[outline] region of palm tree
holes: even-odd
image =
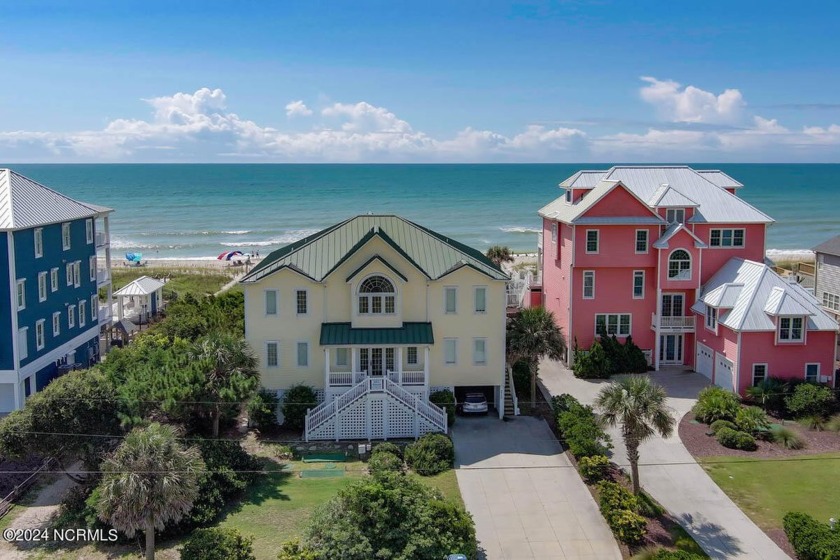
[[[553,313],[542,307],[523,308],[507,322],[507,363],[512,366],[521,360],[526,360],[529,366],[531,385],[531,399],[532,407],[536,400],[536,383],[538,372],[538,365],[540,360],[547,357],[553,360],[561,360],[567,349],[567,344],[561,329],[556,324]]]
[[[668,437],[673,431],[675,421],[666,405],[667,394],[661,386],[651,382],[647,376],[632,376],[611,383],[602,389],[595,402],[601,413],[601,421],[604,425],[612,427],[620,425],[622,434],[631,468],[634,494],[638,495],[640,490],[638,466],[640,444],[658,432],[662,437]]]
[[[217,334],[201,339],[195,343],[189,355],[195,361],[205,377],[203,390],[204,400],[208,403],[213,424],[212,429],[213,437],[218,437],[220,419],[225,403],[233,404],[245,401],[253,395],[259,384],[257,365],[257,359],[250,347],[244,339],[230,334]]]
[[[492,261],[497,267],[500,267],[502,263],[513,262],[514,258],[510,249],[506,246],[494,245],[487,250],[486,257]]]
[[[173,427],[154,423],[144,429],[138,428],[129,433],[111,457],[104,462],[102,468],[104,474],[96,507],[99,518],[132,538],[136,531],[144,531],[146,543],[146,560],[154,560],[155,530],[163,530],[168,522],[178,522],[191,508],[199,490],[199,477],[206,467],[197,448],[193,447],[186,449],[177,442],[178,431]]]

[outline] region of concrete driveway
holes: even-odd
[[[487,560],[569,559],[621,559],[620,550],[588,490],[562,451],[544,420],[522,416],[506,423],[494,417],[459,417],[452,430],[456,456],[456,476],[466,508],[474,517],[479,545]]]
[[[712,559],[754,559],[773,560],[789,558],[767,535],[752,522],[712,480],[697,463],[682,443],[676,429],[670,438],[654,437],[640,445],[640,479],[642,487],[654,498],[689,532]],[[668,404],[673,410],[677,422],[694,406],[698,392],[710,383],[702,375],[675,369],[670,371],[650,372],[650,377],[665,388],[669,395]],[[607,381],[583,380],[575,378],[567,368],[558,362],[543,361],[540,365],[541,384],[553,395],[569,393],[585,404],[592,404],[601,388],[606,385]],[[612,460],[628,472],[629,466],[624,445],[617,429],[607,430],[612,437],[614,446]]]

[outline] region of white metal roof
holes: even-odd
[[[678,208],[685,207],[696,207],[700,205],[674,188],[667,184],[662,184],[648,201],[649,205],[655,207],[665,207],[663,208],[674,207]]]
[[[111,212],[110,208],[77,201],[8,169],[0,169],[0,231],[9,230],[25,229],[55,223],[84,218],[94,217],[101,214]]]
[[[566,205],[563,198],[548,205],[540,211],[540,215],[550,218],[549,212],[558,212],[556,219],[569,223],[592,206],[590,199],[599,192],[603,195],[604,183],[619,181],[649,206],[663,197],[671,197],[665,206],[669,206],[685,196],[686,207],[697,206],[694,214],[687,222],[692,223],[772,223],[773,219],[717,184],[712,179],[724,185],[734,181],[723,173],[710,171],[702,174],[686,166],[616,166],[606,171],[581,171],[564,181],[560,186],[578,188],[592,188],[591,192],[581,200]],[[570,208],[562,210],[561,203]],[[664,189],[662,185],[668,185],[671,189]],[[670,195],[672,189],[677,193]]]
[[[153,293],[161,288],[165,285],[163,282],[147,276],[143,276],[136,279],[114,293],[117,296],[135,296],[148,295]]]
[[[706,304],[712,307],[719,308],[733,308],[744,286],[743,284],[727,283],[721,285],[705,294],[701,300]]]
[[[727,174],[719,170],[697,170],[703,177],[722,188],[732,188],[736,189],[744,187],[742,186],[744,185],[737,181]]]
[[[732,306],[728,311],[721,310],[718,317],[718,322],[736,331],[775,331],[772,312],[781,315],[794,315],[805,316],[808,330],[838,331],[838,324],[820,305],[814,297],[798,284],[788,282],[763,263],[734,258],[728,261],[707,283],[692,310],[701,313],[705,312],[704,304],[715,301],[719,297]],[[743,286],[730,296],[729,289],[720,290],[721,286],[728,285],[733,287],[739,284]],[[727,292],[722,296],[716,295],[720,291]]]
[[[541,216],[569,223],[583,223],[584,219],[588,223],[614,223],[618,224],[639,222],[627,221],[639,216],[615,217],[595,217],[587,218],[582,216],[612,190],[623,185],[620,181],[602,180],[586,196],[573,203],[567,203],[564,197],[558,198],[538,211]],[[664,220],[660,217],[631,189],[624,186],[631,195],[638,199],[641,205],[647,207],[650,211],[650,215],[645,217],[645,223],[663,224]]]
[[[681,231],[685,231],[689,235],[695,240],[694,244],[696,248],[707,248],[707,244],[701,240],[690,230],[682,223],[672,223],[666,230],[658,240],[653,243],[653,247],[659,249],[665,249],[669,248],[668,241]]]

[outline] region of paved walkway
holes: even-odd
[[[645,490],[665,507],[692,536],[712,559],[753,559],[772,560],[789,558],[769,537],[750,520],[712,480],[696,462],[682,443],[676,429],[670,438],[653,437],[640,446],[640,481]],[[708,380],[699,374],[675,370],[650,373],[651,378],[665,387],[669,395],[668,404],[674,410],[677,421],[693,407],[698,391],[708,385]],[[557,362],[543,361],[540,366],[540,376],[543,386],[553,395],[569,393],[585,404],[591,404],[600,390],[607,382],[576,379],[567,368]],[[617,429],[610,431],[613,440],[613,461],[623,467],[628,465],[625,448]]]
[[[460,417],[454,425],[452,431],[456,454],[456,475],[465,505],[474,518],[479,544],[487,560],[571,559],[592,560],[621,560],[621,553],[593,498],[559,446],[544,420],[528,417],[519,417],[507,423],[491,417],[471,418]]]

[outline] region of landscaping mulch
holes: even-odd
[[[772,442],[757,440],[758,447],[756,451],[746,451],[727,448],[718,443],[713,435],[706,435],[712,432],[708,425],[695,421],[694,414],[690,412],[684,416],[679,425],[679,436],[683,443],[692,455],[696,457],[721,456],[735,456],[755,458],[778,458],[840,451],[840,434],[834,432],[809,430],[794,421],[784,421],[770,417],[773,424],[781,424],[799,434],[805,442],[805,448],[800,450],[790,450]]]

